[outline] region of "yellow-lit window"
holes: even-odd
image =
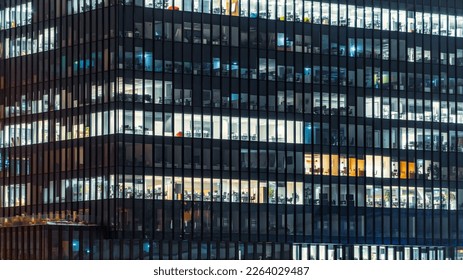
[[[323,167],[322,169],[323,175],[329,175],[330,173],[331,167],[330,156],[328,155],[323,155],[323,163],[322,161]]]
[[[331,175],[335,176],[339,176],[339,156],[337,155],[332,155],[331,158]]]

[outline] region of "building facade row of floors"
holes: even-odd
[[[363,244],[315,243],[262,242],[256,240],[252,242],[242,242],[233,240],[213,241],[204,241],[185,238],[177,240],[160,240],[144,238],[112,238],[102,233],[102,229],[94,226],[82,225],[57,224],[49,221],[49,224],[20,227],[0,228],[0,259],[33,260],[73,259],[96,260],[124,259],[155,260],[257,260],[276,259],[285,260],[430,260],[463,259],[462,247],[455,247],[404,245]]]

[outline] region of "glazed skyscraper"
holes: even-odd
[[[370,259],[454,259],[463,257],[463,153],[463,1],[396,0],[392,1],[204,0],[4,0],[0,7],[0,259]]]

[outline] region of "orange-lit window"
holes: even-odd
[[[361,177],[365,176],[365,160],[361,159],[359,159],[357,163],[358,167],[358,171],[357,176]]]
[[[349,176],[356,177],[356,171],[357,165],[356,158],[349,158],[349,166],[348,164],[349,172]]]
[[[407,177],[407,162],[405,161],[400,161],[400,179],[406,179]]]
[[[413,162],[409,162],[408,165],[409,178],[412,179],[416,178],[415,177],[415,163]]]

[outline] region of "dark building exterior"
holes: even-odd
[[[458,0],[330,1],[272,0],[3,0],[0,6],[0,259],[439,259],[463,257],[463,124],[463,2]]]

